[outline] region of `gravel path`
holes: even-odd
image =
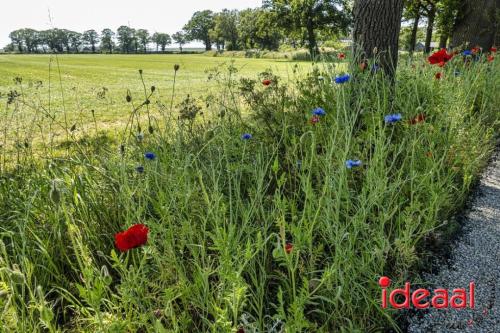
[[[468,288],[470,282],[475,281],[475,309],[431,309],[427,311],[419,310],[413,312],[408,319],[408,333],[435,332],[487,332],[500,333],[500,155],[498,151],[494,159],[486,171],[479,186],[479,194],[472,203],[472,207],[465,218],[464,223],[463,235],[458,239],[453,249],[448,263],[434,275],[424,275],[423,277],[430,289],[443,288],[448,289],[450,293],[455,288]]]

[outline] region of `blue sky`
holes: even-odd
[[[1,0],[0,9],[0,48],[10,42],[8,34],[15,29],[28,27],[40,30],[48,29],[52,27],[64,28],[81,32],[90,29],[95,29],[100,31],[104,28],[110,28],[114,30],[121,25],[129,25],[134,28],[146,28],[152,33],[156,31],[172,34],[181,29],[195,11],[206,9],[217,11],[225,8],[232,9],[242,9],[261,6],[262,0],[134,0]]]

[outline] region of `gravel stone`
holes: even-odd
[[[408,333],[443,332],[500,333],[500,155],[498,151],[493,161],[487,169],[480,182],[477,196],[472,202],[472,207],[466,214],[462,233],[452,250],[449,261],[435,274],[424,274],[423,278],[430,289],[442,288],[447,289],[451,293],[454,288],[468,288],[470,282],[475,281],[475,309],[441,309],[415,310],[408,314]]]

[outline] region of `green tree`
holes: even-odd
[[[222,49],[226,49],[230,51],[239,49],[239,45],[238,41],[239,37],[238,34],[239,12],[236,10],[231,10],[225,9],[221,12],[214,15],[214,27],[211,31],[210,35],[212,40],[214,40],[220,50],[220,45],[222,45]]]
[[[68,33],[69,45],[70,43],[71,47],[75,53],[78,53],[79,51],[80,46],[83,44],[82,34],[77,32],[71,31]]]
[[[138,42],[142,47],[143,48],[143,52],[146,53],[147,51],[147,46],[151,40],[148,30],[144,29],[138,29],[135,34],[135,36]]]
[[[124,53],[130,53],[133,49],[135,40],[134,35],[135,30],[127,26],[120,26],[117,30],[117,38],[119,45],[119,46]]]
[[[99,40],[99,36],[97,32],[94,30],[86,30],[88,31],[84,31],[82,38],[84,43],[89,46],[91,47],[92,54],[96,52],[96,44],[97,44]]]
[[[257,25],[258,13],[260,9],[246,9],[239,12],[238,36],[239,38],[239,43],[242,47],[246,49],[250,48],[251,49],[255,48],[256,44],[257,36]]]
[[[17,49],[20,53],[23,53],[24,50],[23,47],[24,36],[23,35],[22,29],[18,29],[18,30],[13,31],[9,34],[9,38],[10,38],[12,43]]]
[[[152,41],[156,44],[156,49],[158,52],[158,48],[161,47],[161,51],[164,52],[165,52],[166,46],[171,44],[172,42],[170,35],[169,35],[165,33],[161,33],[155,32],[152,37]]]
[[[188,40],[197,40],[202,41],[205,45],[205,49],[208,51],[212,49],[212,42],[210,32],[215,26],[214,15],[213,11],[207,10],[195,12],[189,22],[184,26],[184,30],[186,31]]]
[[[183,51],[183,44],[184,46],[187,42],[187,40],[185,32],[181,31],[179,31],[172,35],[172,39],[173,39],[175,43],[179,45],[180,53],[184,52]]]
[[[113,53],[113,50],[115,45],[113,40],[115,35],[115,34],[111,29],[107,28],[101,31],[101,51],[106,50],[110,52],[108,53]]]
[[[350,22],[349,17],[350,12],[344,0],[264,0],[264,6],[276,12],[278,21],[282,28],[286,29],[292,32],[300,32],[305,34],[309,51],[312,56],[319,53],[317,38],[320,30],[330,33],[346,32]]]
[[[441,0],[438,4],[438,12],[436,20],[437,22],[437,26],[440,37],[439,48],[446,48],[449,39],[453,31],[454,24],[456,20],[461,2],[460,0]]]

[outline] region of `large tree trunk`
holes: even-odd
[[[431,45],[433,32],[435,17],[436,13],[436,9],[435,5],[432,4],[432,6],[429,11],[428,14],[428,22],[426,34],[425,47],[425,53],[430,53],[431,49]]]
[[[492,47],[495,43],[495,38],[498,39],[498,31],[499,25],[497,19],[497,11],[500,10],[500,0],[464,0],[460,9],[453,31],[451,45],[454,47],[462,47],[466,48],[479,46],[486,50]]]
[[[399,37],[403,7],[403,0],[356,0],[353,11],[354,17],[354,29],[353,33],[354,41],[353,45],[356,64],[360,63],[364,59],[377,57],[380,66],[389,77],[393,77],[397,66]]]
[[[415,49],[417,36],[418,30],[418,26],[420,18],[420,13],[417,13],[413,25],[412,29],[411,34],[409,49],[410,54],[414,54],[413,53]]]

